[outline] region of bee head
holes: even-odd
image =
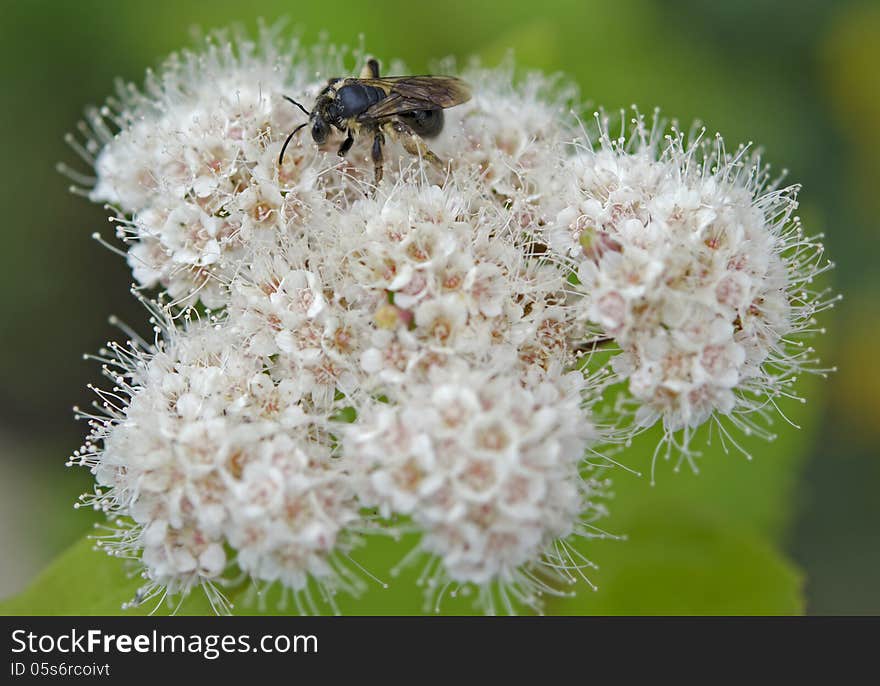
[[[311,131],[312,140],[317,144],[322,144],[326,141],[329,131],[329,125],[324,118],[319,116],[314,118]]]

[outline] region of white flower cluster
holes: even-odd
[[[426,383],[411,384],[395,403],[376,402],[364,410],[358,428],[350,433],[346,453],[357,461],[362,482],[357,489],[365,504],[377,506],[382,515],[400,514],[409,516],[423,536],[423,547],[443,561],[431,582],[434,589],[469,582],[483,587],[483,604],[492,608],[493,598],[487,587],[498,580],[521,603],[535,608],[546,586],[527,568],[530,562],[543,556],[563,568],[574,561],[563,557],[553,544],[575,533],[588,537],[595,534],[587,521],[600,511],[591,498],[601,489],[597,481],[580,478],[579,470],[593,427],[584,419],[581,401],[586,383],[582,373],[528,375],[525,379],[515,373],[451,366],[432,369]]]
[[[686,452],[692,430],[713,418],[724,438],[735,442],[718,418],[724,417],[746,433],[763,432],[749,416],[787,394],[799,370],[816,371],[811,349],[800,348],[796,336],[816,329],[814,315],[837,300],[809,289],[816,276],[832,265],[823,261],[823,244],[804,236],[796,212],[798,187],[778,188],[758,156],[743,147],[729,155],[719,135],[710,143],[702,141],[704,130],[688,137],[676,131],[666,137],[657,123],[649,130],[640,116],[633,120],[629,139],[611,139],[607,122],[598,118],[598,144],[580,147],[564,164],[561,208],[546,232],[553,251],[571,265],[577,276],[577,306],[580,320],[588,322],[595,336],[613,340],[622,352],[611,361],[615,372],[626,381],[636,405],[635,424],[648,427],[661,419],[669,442],[676,431],[684,430],[680,448]]]
[[[774,190],[755,160],[648,132],[637,118],[631,140],[610,140],[602,123],[596,144],[579,138],[562,93],[536,74],[517,84],[510,68],[464,72],[475,93],[471,101],[447,111],[445,129],[429,144],[445,165],[428,167],[388,139],[384,181],[374,188],[369,143],[360,139],[344,159],[334,155],[342,134],[317,147],[305,134],[294,137],[280,165],[280,145],[304,115],[281,97],[289,93],[307,101],[332,77],[347,73],[337,53],[284,48],[267,32],[258,43],[214,37],[201,53],[173,56],[141,91],[125,85],[103,110],[89,112],[89,139],[74,146],[97,170],[89,195],[110,208],[139,290],[158,289],[154,301],[139,295],[152,314],[156,340],[110,344],[100,357],[114,388],[99,392],[98,412],[80,412],[91,424],[90,436],[70,461],[94,472],[97,488],[80,500],[113,516],[115,524],[99,544],[113,554],[138,560],[146,580],[137,601],[204,588],[218,612],[230,609],[225,590],[251,580],[282,585],[302,610],[314,611],[313,586],[332,609],[336,591],[358,592],[364,584],[349,568],[365,535],[378,530],[417,531],[419,545],[406,559],[425,553],[430,598],[472,587],[486,612],[540,609],[542,594],[562,593],[555,582],[584,578],[590,563],[568,539],[606,535],[592,523],[604,514],[605,481],[587,454],[622,434],[597,429],[591,409],[609,383],[626,379],[639,427],[662,420],[669,434],[724,415],[751,431],[742,413],[763,408],[745,395],[784,396],[795,370],[805,367],[810,352],[790,353],[791,335],[806,331],[823,303],[806,285],[817,272],[816,244],[801,237],[792,189]],[[620,347],[610,366],[594,370],[588,352],[610,341]]]
[[[101,110],[89,111],[89,120],[94,136],[86,152],[95,151],[96,182],[88,195],[93,201],[106,203],[117,213],[118,237],[128,245],[128,262],[138,283],[145,288],[160,286],[182,307],[200,300],[208,308],[227,304],[229,283],[260,246],[269,251],[280,233],[303,234],[312,213],[322,213],[325,199],[345,190],[344,176],[324,174],[333,159],[313,146],[295,146],[279,169],[277,162],[284,131],[293,128],[299,113],[282,99],[282,92],[313,93],[320,87],[309,64],[299,59],[291,66],[273,43],[263,40],[260,45],[244,41],[209,43],[205,54],[185,54],[169,59],[160,75],[149,74],[143,93],[127,85]],[[327,58],[325,68],[332,71],[334,63]]]
[[[265,361],[244,351],[225,326],[203,322],[190,323],[184,332],[165,320],[160,328],[163,337],[148,355],[134,342],[125,348],[113,343],[105,353],[105,370],[117,385],[110,391],[102,391],[104,417],[90,416],[93,432],[73,459],[93,467],[98,489],[81,500],[114,516],[124,515],[132,520],[102,543],[109,551],[126,556],[136,551],[142,558],[149,583],[141,590],[142,600],[156,593],[187,591],[201,583],[218,609],[224,606],[223,596],[214,584],[227,568],[226,545],[235,548],[237,566],[257,581],[279,581],[294,591],[305,591],[309,575],[321,581],[331,605],[333,591],[359,585],[339,562],[353,543],[346,527],[359,521],[359,507],[348,475],[336,457],[328,417],[314,413],[294,380],[265,365]]]

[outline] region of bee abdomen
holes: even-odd
[[[380,88],[355,83],[343,86],[337,90],[335,100],[337,107],[338,115],[343,119],[357,116],[379,101],[387,97],[387,93]]]
[[[444,113],[442,109],[433,109],[431,110],[418,110],[402,114],[400,118],[404,119],[415,132],[424,138],[433,138],[440,134],[443,128],[444,122]]]

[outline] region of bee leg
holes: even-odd
[[[374,57],[368,57],[359,77],[363,79],[371,78],[376,79],[380,77],[379,68],[379,63]]]
[[[384,141],[384,135],[379,131],[377,131],[374,137],[371,154],[374,163],[375,185],[377,189],[383,177],[383,170],[384,162],[383,158],[382,145]]]
[[[343,157],[345,156],[352,146],[354,142],[354,139],[350,130],[348,130],[346,138],[340,146],[337,152],[338,156]]]
[[[416,133],[409,125],[399,119],[395,119],[388,123],[392,131],[400,140],[405,150],[410,154],[421,158],[440,168],[445,166],[442,160],[429,149],[423,138]]]

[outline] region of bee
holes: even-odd
[[[338,155],[344,157],[358,136],[372,136],[371,156],[374,165],[375,183],[377,187],[383,176],[383,147],[386,137],[400,140],[406,151],[441,167],[443,163],[428,147],[423,139],[435,137],[442,131],[444,120],[443,110],[468,101],[471,95],[468,85],[456,77],[423,75],[419,76],[380,77],[378,60],[369,58],[360,78],[332,78],[318,95],[311,112],[290,97],[282,96],[309,116],[308,120],[294,129],[286,139],[279,155],[279,165],[282,164],[286,148],[295,134],[307,125],[311,125],[311,137],[316,144],[323,144],[334,128],[346,135],[338,150]]]

